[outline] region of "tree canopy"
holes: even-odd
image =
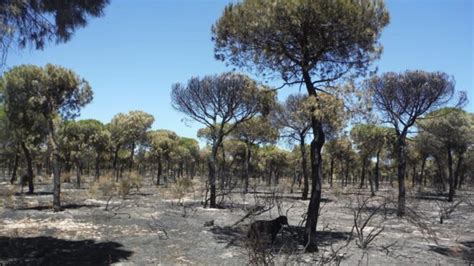
[[[97,0],[93,1],[73,0],[63,1],[41,0],[6,0],[0,2],[0,47],[2,58],[0,65],[4,62],[9,46],[16,46],[23,48],[30,44],[37,49],[42,49],[49,40],[58,43],[66,42],[71,38],[75,30],[85,26],[90,17],[97,17],[103,15],[103,11],[109,2],[109,0]]]

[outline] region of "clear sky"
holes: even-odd
[[[112,0],[110,5],[106,8],[104,17],[91,20],[87,27],[77,31],[69,43],[58,45],[50,44],[44,51],[26,50],[10,50],[6,65],[31,64],[43,65],[50,63],[61,65],[72,69],[92,85],[94,92],[94,101],[83,109],[81,118],[95,118],[105,123],[110,121],[115,114],[132,110],[142,110],[155,116],[154,129],[163,128],[172,130],[183,136],[196,137],[196,130],[202,126],[197,123],[186,124],[182,122],[183,115],[173,110],[170,103],[170,92],[172,83],[185,82],[191,77],[218,73],[231,69],[225,67],[224,63],[214,60],[210,27],[218,19],[228,1],[218,0]],[[375,63],[380,72],[420,69],[430,71],[443,71],[455,77],[457,90],[467,90],[470,102],[466,107],[467,111],[474,112],[474,75],[473,64],[474,60],[473,43],[474,9],[472,0],[392,0],[386,2],[392,20],[382,34],[381,41],[385,49],[380,60]],[[280,100],[290,93],[297,92],[297,88],[284,88],[280,93]]]

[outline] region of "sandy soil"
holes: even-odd
[[[103,198],[92,199],[88,189],[75,189],[72,184],[65,184],[62,191],[64,211],[56,213],[51,210],[52,195],[50,184],[36,185],[37,195],[13,193],[19,189],[4,182],[0,184],[2,199],[0,210],[0,264],[53,264],[60,265],[77,264],[100,265],[116,263],[121,265],[156,264],[240,265],[249,263],[249,254],[255,254],[249,245],[246,235],[248,224],[255,219],[273,219],[283,214],[288,216],[290,226],[282,230],[274,244],[266,243],[264,251],[265,258],[278,264],[308,264],[377,265],[448,265],[467,265],[474,263],[474,215],[472,203],[474,192],[461,191],[457,194],[463,200],[443,223],[439,223],[439,210],[448,208],[442,197],[434,193],[411,193],[407,201],[412,219],[395,217],[395,205],[389,203],[377,213],[364,229],[363,233],[366,238],[372,229],[383,230],[365,249],[359,248],[360,241],[356,232],[351,233],[354,223],[354,211],[367,196],[369,191],[355,189],[325,188],[323,195],[324,201],[318,225],[319,252],[304,253],[302,221],[308,202],[299,200],[299,193],[288,193],[288,189],[280,187],[275,189],[280,199],[274,200],[275,193],[261,189],[245,195],[235,192],[225,196],[222,209],[209,209],[201,207],[202,191],[197,188],[181,199],[181,205],[172,193],[173,189],[146,185],[139,192],[134,190],[125,198],[112,198],[106,211],[107,200]],[[361,213],[361,222],[384,200],[394,195],[393,189],[384,189],[377,195]],[[260,215],[242,219],[258,205],[262,208],[274,207]],[[213,225],[204,225],[213,220]]]

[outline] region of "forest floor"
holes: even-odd
[[[300,193],[288,193],[288,189],[280,185],[273,191],[261,189],[245,195],[236,191],[225,196],[220,209],[202,208],[203,190],[197,188],[181,195],[171,184],[169,188],[146,185],[138,191],[134,189],[127,197],[113,197],[107,205],[107,198],[92,199],[89,188],[76,189],[72,183],[62,185],[62,203],[65,211],[54,213],[51,208],[52,198],[50,182],[36,184],[36,195],[18,194],[18,186],[12,186],[6,182],[0,182],[1,203],[0,208],[0,264],[61,265],[79,264],[100,265],[115,263],[121,265],[166,264],[231,265],[249,264],[249,260],[258,258],[278,264],[313,264],[372,265],[421,265],[466,265],[474,263],[474,214],[472,202],[474,192],[460,191],[455,203],[461,200],[440,224],[440,209],[449,212],[454,205],[446,203],[437,193],[408,193],[407,204],[409,210],[406,218],[397,218],[395,206],[392,201],[396,194],[394,189],[382,189],[368,203],[367,208],[359,208],[369,194],[368,190],[334,188],[324,187],[323,202],[318,224],[319,252],[304,253],[302,220],[309,201],[300,201]],[[282,230],[274,244],[267,243],[263,252],[252,248],[246,236],[248,224],[257,219],[274,219],[281,214],[288,216],[290,226]],[[368,236],[370,231],[381,233],[364,249],[360,248],[361,240],[354,227],[354,211],[361,209],[360,226],[371,213],[376,213],[363,229],[364,238]],[[269,209],[258,216],[241,220],[253,210]]]

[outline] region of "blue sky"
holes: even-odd
[[[219,73],[231,69],[225,67],[224,63],[214,60],[210,29],[212,24],[217,20],[228,1],[218,0],[112,0],[110,5],[106,8],[104,17],[91,20],[87,27],[77,31],[71,41],[65,44],[57,45],[51,44],[43,51],[29,50],[10,50],[6,65],[31,64],[43,65],[49,63],[61,65],[72,69],[92,85],[94,92],[94,101],[83,109],[81,118],[95,118],[105,123],[110,121],[115,114],[132,110],[143,110],[155,116],[154,129],[163,128],[172,130],[183,136],[196,137],[196,130],[202,126],[197,123],[182,123],[183,115],[173,110],[170,104],[170,92],[172,83],[185,82],[192,76],[200,76]],[[455,77],[457,90],[466,90],[471,101],[466,107],[467,111],[474,112],[474,68],[473,36],[474,14],[473,0],[392,0],[386,2],[392,20],[382,34],[381,41],[384,47],[384,52],[380,60],[375,63],[380,72],[420,69],[428,71],[443,71]],[[290,93],[297,92],[298,88],[285,88],[279,92],[281,100]]]

